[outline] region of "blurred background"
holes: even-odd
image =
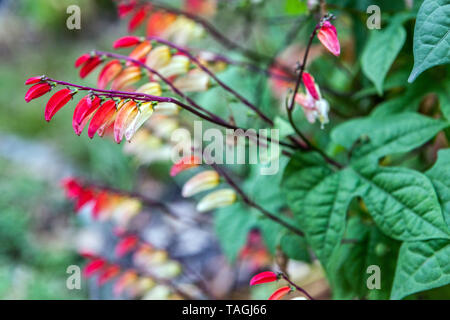
[[[74,214],[74,204],[67,200],[60,182],[65,177],[74,176],[126,191],[138,191],[169,203],[184,217],[180,220],[163,218],[152,210],[143,209],[137,220],[140,236],[172,258],[181,265],[181,270],[169,271],[173,264],[163,264],[163,270],[180,276],[182,285],[195,296],[208,297],[239,298],[267,298],[274,289],[270,284],[248,291],[248,279],[254,272],[274,263],[257,230],[250,230],[244,247],[233,264],[223,255],[213,230],[211,217],[196,215],[195,204],[181,199],[179,186],[168,175],[171,163],[167,159],[167,150],[152,145],[145,149],[115,144],[111,139],[89,139],[86,135],[76,136],[71,128],[72,107],[68,107],[58,112],[57,120],[46,124],[43,114],[45,100],[38,99],[26,104],[23,98],[26,90],[24,82],[28,77],[45,74],[54,78],[76,83],[81,83],[73,64],[78,55],[93,49],[111,50],[111,44],[118,37],[126,34],[126,22],[118,20],[114,3],[107,0],[0,0],[0,140],[0,299],[88,299],[119,298],[112,293],[112,285],[98,286],[94,280],[82,279],[80,290],[67,290],[67,267],[71,265],[84,266],[87,261],[79,255],[85,246],[107,253],[114,249],[116,226],[109,222],[93,221],[88,214]],[[304,6],[285,7],[274,4],[263,9],[271,16],[288,13],[285,22],[274,22],[270,35],[257,34],[263,47],[274,54],[283,38],[270,36],[287,29],[286,24],[293,21],[296,14],[305,10]],[[294,275],[313,285],[312,295],[327,297],[328,291],[319,267],[292,260],[290,267]],[[143,281],[141,291],[120,295],[121,298],[178,298],[161,286],[150,292],[155,285]],[[81,9],[81,30],[68,30],[66,7],[76,3]],[[242,8],[236,32],[238,38],[246,39],[246,23],[251,17],[244,1],[237,1]],[[251,88],[257,83],[241,78],[241,73],[234,70],[224,76],[240,82]],[[92,75],[82,82],[95,86],[96,78]],[[198,287],[206,282],[209,286],[198,295]],[[199,47],[212,44],[207,40],[201,40]],[[176,7],[181,1],[168,1]],[[145,213],[154,214],[151,219],[146,218]],[[227,24],[226,18],[217,23]],[[193,224],[192,219],[202,221]]]

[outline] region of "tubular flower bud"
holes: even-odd
[[[204,72],[197,70],[191,70],[187,75],[177,78],[174,82],[175,87],[179,89],[184,92],[197,92],[206,91],[208,88],[209,80],[209,76]]]
[[[98,285],[101,286],[103,285],[115,277],[120,273],[120,267],[117,265],[110,265],[105,268],[100,275],[98,279]]]
[[[80,100],[76,107],[74,111],[72,123],[73,128],[76,134],[80,135],[84,128],[87,123],[99,106],[101,101],[98,97],[91,98],[90,96],[86,96]]]
[[[102,268],[106,266],[106,261],[100,258],[99,259],[95,259],[91,261],[84,267],[83,272],[83,273],[85,277],[89,277],[91,276],[102,269]]]
[[[268,300],[279,300],[283,298],[285,296],[293,290],[288,286],[285,286],[278,289],[270,296]]]
[[[114,285],[113,291],[116,296],[120,295],[123,291],[132,285],[137,281],[138,277],[136,272],[132,270],[127,270],[127,271],[123,273]]]
[[[198,157],[194,156],[186,156],[181,159],[176,163],[173,165],[170,171],[170,175],[173,177],[177,175],[181,172],[197,166],[201,163],[201,161]]]
[[[122,66],[119,60],[111,60],[105,65],[100,73],[99,73],[97,85],[99,89],[105,89],[108,84],[116,77],[120,74],[122,70]]]
[[[182,197],[190,197],[194,195],[203,191],[208,190],[213,188],[219,184],[220,176],[215,170],[210,170],[199,173],[187,181],[184,185],[182,191]]]
[[[47,93],[51,90],[51,86],[47,83],[38,83],[29,88],[26,94],[25,95],[25,100],[27,103],[34,99],[35,99],[42,96]]]
[[[129,122],[131,120],[127,120],[133,115],[133,111],[136,111],[135,116],[137,113],[136,102],[132,101],[129,101],[123,105],[119,110],[115,118],[114,125],[114,138],[116,142],[116,143],[120,143],[122,140],[126,126]]]
[[[67,88],[58,91],[50,98],[46,106],[45,111],[45,119],[46,121],[50,121],[55,114],[65,105],[72,99],[72,96],[77,92]]]
[[[155,111],[159,113],[157,114],[170,115],[174,115],[178,114],[179,110],[180,110],[179,106],[173,103],[167,102],[161,102],[163,103],[158,103],[154,108]]]
[[[161,68],[166,66],[170,63],[171,57],[170,47],[163,45],[157,47],[150,51],[150,52],[147,57],[146,61],[146,65],[151,68],[157,70],[161,69]]]
[[[265,271],[267,272],[262,272],[254,276],[250,281],[250,285],[255,285],[264,283],[273,282],[278,280],[278,276],[276,273],[269,271]]]
[[[131,0],[131,1],[124,3],[120,3],[118,6],[118,12],[119,18],[122,18],[129,14],[136,6],[136,2],[135,0]]]
[[[137,236],[131,235],[133,236],[128,236],[120,240],[118,244],[116,245],[115,249],[115,253],[118,258],[122,257],[128,253],[132,250],[137,246],[139,240]]]
[[[86,53],[77,58],[77,60],[75,62],[75,67],[77,68],[79,67],[88,61],[91,57],[92,56],[88,53]]]
[[[142,93],[155,96],[161,96],[162,94],[162,92],[160,84],[157,82],[151,81],[153,82],[149,82],[141,86],[137,89],[134,91],[137,93]]]
[[[188,72],[189,68],[190,61],[189,58],[183,55],[176,55],[170,60],[169,64],[164,67],[162,67],[159,71],[165,78],[169,77],[184,74]]]
[[[127,141],[130,141],[132,137],[133,137],[135,133],[150,117],[153,113],[153,106],[152,102],[145,102],[147,103],[142,103],[136,110],[136,115],[133,120],[133,121],[130,122],[125,130],[125,137]]]
[[[96,56],[89,58],[84,64],[82,68],[80,70],[80,74],[79,74],[81,78],[84,78],[93,71],[96,67],[102,63],[102,59],[100,57]]]
[[[340,55],[340,44],[338,39],[337,32],[336,28],[328,21],[324,21],[321,26],[318,32],[318,38],[320,41],[333,55],[338,56]]]
[[[42,78],[43,77],[32,77],[30,78],[25,81],[25,85],[29,85],[34,84],[41,82]]]
[[[129,86],[137,82],[141,79],[142,74],[140,68],[136,66],[131,66],[126,68],[116,77],[111,86],[112,90],[120,90]]]
[[[176,20],[177,16],[174,14],[166,12],[156,12],[152,14],[148,20],[147,25],[147,31],[146,29],[147,36],[159,36]]]
[[[138,9],[129,22],[128,29],[129,33],[132,33],[135,29],[139,27],[145,19],[149,8],[148,6],[144,6],[139,9]]]
[[[113,44],[113,48],[115,49],[129,47],[134,46],[142,42],[141,38],[136,36],[125,36],[116,40]]]
[[[88,136],[92,139],[97,131],[111,116],[111,114],[114,115],[116,111],[116,102],[112,100],[107,100],[109,101],[104,102],[97,111],[94,115],[90,123],[88,130]]]
[[[223,189],[211,193],[206,196],[198,203],[196,208],[199,212],[203,212],[218,208],[224,207],[228,206],[232,204],[236,201],[236,192],[232,189]]]
[[[309,93],[315,100],[319,100],[320,98],[318,91],[316,89],[316,85],[314,79],[309,73],[305,72],[304,72],[302,76],[303,82],[306,88]]]
[[[183,16],[178,16],[176,20],[165,30],[163,36],[166,38],[170,38],[174,42],[180,45],[185,45],[191,41],[195,39],[199,38],[203,35],[204,31],[203,27],[194,21]]]
[[[138,45],[129,55],[130,58],[134,59],[139,61],[148,55],[152,48],[152,46],[150,42],[148,41],[144,41]],[[132,65],[133,63],[129,61],[127,63],[128,65]]]

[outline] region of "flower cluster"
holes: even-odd
[[[66,195],[66,197],[74,201],[75,207],[75,212],[87,210],[94,219],[107,220],[112,220],[121,226],[126,226],[130,220],[132,218],[141,212],[142,208],[142,202],[138,199],[101,189],[103,188],[88,186],[84,186],[78,179],[72,178],[65,178],[62,182]]]
[[[134,0],[127,1],[120,1],[118,5],[118,14],[120,18],[131,17],[128,24],[128,29],[130,33],[135,31],[139,27],[147,20],[146,25],[146,32],[147,36],[158,36],[181,45],[184,45],[195,39],[200,38],[204,33],[204,27],[186,15],[193,13],[208,16],[214,15],[216,10],[216,1],[212,0],[186,0],[184,11],[172,10],[168,7],[149,3],[140,3]],[[186,14],[181,14],[183,12]]]

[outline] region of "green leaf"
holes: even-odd
[[[450,149],[447,149],[438,151],[438,158],[436,162],[432,168],[425,173],[430,179],[434,186],[447,224],[450,226]]]
[[[440,131],[449,126],[448,122],[433,119],[414,113],[402,113],[386,117],[364,118],[348,121],[337,127],[333,130],[331,136],[334,142],[343,146],[348,150],[354,148],[352,155],[352,160],[360,160],[370,158],[375,161],[382,157],[390,154],[407,152],[420,146],[436,135]],[[357,144],[359,138],[362,142]]]
[[[257,225],[261,231],[264,242],[269,252],[273,255],[275,254],[278,245],[285,230],[285,228],[279,224],[269,219],[264,218],[259,220]]]
[[[281,250],[290,258],[296,260],[307,262],[311,261],[310,255],[308,251],[307,244],[305,237],[301,237],[297,235],[290,233],[286,233],[288,234],[283,235],[280,242]]]
[[[285,0],[285,12],[289,14],[296,15],[306,14],[308,11],[308,9],[305,1],[301,0]]]
[[[376,226],[364,224],[359,217],[353,217],[348,222],[347,230],[345,235],[347,239],[357,240],[356,242],[342,244],[330,269],[328,272],[332,288],[333,298],[338,299],[352,299],[356,298],[365,299],[389,299],[393,281],[396,263],[400,242],[389,238],[382,234]],[[380,267],[381,273],[381,288],[374,290],[367,289],[367,280],[368,276],[367,269],[370,265],[376,265]]]
[[[427,241],[407,242],[402,244],[399,255],[391,297],[393,299],[401,299],[411,294],[422,291],[446,285],[450,283],[450,266],[449,262],[450,252],[450,241],[446,240],[431,240]]]
[[[384,80],[390,68],[404,44],[406,37],[406,32],[400,22],[394,22],[386,28],[382,30],[377,30],[371,31],[371,34],[362,54],[361,61],[362,69],[364,73],[375,85],[379,94],[383,95],[383,86]]]
[[[412,82],[424,71],[434,66],[450,63],[450,0],[425,0],[422,5],[418,13],[414,33],[414,43],[413,47],[414,55],[414,66],[408,81]]]
[[[437,93],[439,98],[440,108],[442,114],[446,119],[450,121],[450,83],[446,82],[443,83],[443,88]]]
[[[345,231],[345,225],[347,208],[353,197],[352,192],[355,188],[353,176],[347,174],[346,170],[339,172],[333,173],[328,167],[324,166],[323,161],[318,159],[316,154],[312,153],[307,155],[301,154],[294,157],[286,168],[284,186],[287,194],[288,204],[294,213],[298,221],[301,221],[301,228],[305,233],[307,240],[322,263],[326,267],[329,261],[329,259],[338,247]]]
[[[242,247],[246,244],[248,232],[254,227],[256,226],[258,220],[255,214],[241,203],[237,203],[233,205],[216,211],[214,215],[214,220],[215,230],[224,253],[231,263],[235,261]]]
[[[378,226],[385,234],[395,239],[407,241],[425,240],[439,238],[450,238],[448,228],[444,220],[439,202],[433,186],[428,178],[424,175],[411,169],[390,167],[381,167],[371,164],[361,164],[348,169],[359,181],[357,193],[363,198],[368,210]]]

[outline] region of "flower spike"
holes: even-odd
[[[88,130],[88,136],[92,139],[97,131],[111,116],[115,114],[116,110],[116,102],[112,100],[108,100],[102,104],[93,117],[90,123]]]

